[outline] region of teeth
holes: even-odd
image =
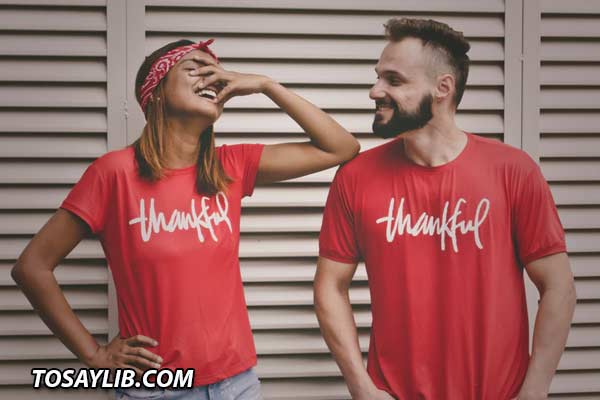
[[[199,96],[203,97],[207,97],[211,99],[217,98],[216,97],[217,95],[215,91],[208,89],[202,89],[198,94]]]

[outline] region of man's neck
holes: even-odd
[[[455,159],[464,149],[467,143],[467,135],[455,125],[453,118],[451,121],[430,121],[425,127],[402,134],[405,156],[416,164],[427,167],[435,167],[443,165]]]

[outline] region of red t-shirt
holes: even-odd
[[[550,190],[537,164],[524,152],[494,140],[468,134],[468,144],[457,158],[444,165],[430,168],[417,165],[405,157],[401,137],[361,154],[338,170],[328,197],[320,237],[320,256],[343,263],[365,261],[371,294],[372,326],[367,369],[376,386],[404,400],[422,399],[433,400],[504,400],[517,396],[528,366],[528,320],[522,267],[540,257],[566,251],[564,234]]]
[[[150,183],[138,177],[133,147],[107,153],[92,163],[61,205],[84,220],[99,237],[115,282],[118,301],[120,338],[141,334],[156,339],[160,345],[147,349],[163,357],[162,368],[195,368],[194,386],[210,384],[242,372],[256,364],[256,354],[245,301],[238,257],[240,230],[241,198],[252,194],[263,145],[247,145],[218,146],[217,154],[227,174],[234,179],[225,194],[220,192],[210,197],[200,195],[195,191],[196,166],[167,170],[167,176],[155,183]]]

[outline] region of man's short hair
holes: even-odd
[[[456,82],[456,92],[453,100],[457,108],[462,98],[468,76],[470,59],[466,53],[470,50],[470,45],[464,37],[463,33],[455,30],[446,24],[433,20],[406,18],[392,18],[384,25],[386,39],[396,42],[408,37],[419,38],[422,42],[424,47],[431,50],[431,71],[437,75],[441,72],[439,68],[449,67],[450,71],[445,71],[453,74]]]

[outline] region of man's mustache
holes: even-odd
[[[394,105],[394,103],[389,101],[381,100],[376,100],[375,103],[376,103],[376,107],[393,107]]]

